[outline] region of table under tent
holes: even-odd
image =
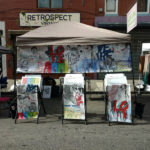
[[[100,28],[90,26],[82,23],[74,22],[68,21],[70,22],[62,22],[55,24],[49,25],[32,30],[23,35],[17,37],[17,72],[22,73],[39,74],[43,74],[62,73],[67,74],[64,78],[63,92],[62,117],[62,124],[64,119],[71,119],[82,120],[87,121],[86,112],[86,91],[85,80],[84,75],[90,73],[99,73],[103,72],[107,73],[130,72],[132,71],[131,55],[130,51],[131,47],[130,40],[130,35],[117,32]],[[115,111],[115,117],[118,117],[118,112],[121,114],[120,117],[123,117],[123,122],[129,122],[125,120],[130,118],[131,123],[131,111],[129,115],[124,108],[126,106],[131,109],[131,100],[132,99],[128,98],[130,102],[119,102],[117,107]],[[115,86],[117,91],[123,87]],[[113,108],[113,104],[109,106]],[[128,92],[129,94],[129,88],[127,88]],[[108,90],[112,92],[114,91]]]

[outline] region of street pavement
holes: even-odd
[[[39,124],[36,124],[36,120],[23,120],[25,121],[18,120],[16,125],[13,119],[8,118],[8,110],[0,110],[0,150],[150,150],[150,95],[137,95],[137,101],[145,104],[144,112],[142,119],[134,118],[134,124],[129,124],[113,123],[109,126],[107,121],[105,117],[105,105],[103,97],[92,97],[88,98],[87,103],[87,115],[88,125],[85,125],[84,122],[73,121],[64,121],[64,124],[62,126],[61,119],[61,98],[54,98],[50,100],[44,100],[45,108],[46,106],[47,115],[44,115],[42,108],[41,113],[39,120]],[[134,113],[134,103],[133,105],[133,115]],[[134,98],[133,95],[132,102]]]

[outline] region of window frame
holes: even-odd
[[[116,0],[116,11],[112,12],[108,12],[106,8],[107,4],[106,6],[107,0],[105,0],[105,14],[108,15],[115,15],[113,14],[117,15],[118,13],[118,0]]]
[[[150,5],[150,0],[147,0],[147,11],[144,12],[136,12],[139,14],[148,14],[149,13]],[[138,11],[138,0],[137,2],[137,11]]]

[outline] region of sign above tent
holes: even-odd
[[[128,33],[134,28],[137,26],[137,4],[136,2],[132,8],[131,8],[127,14],[127,33]]]
[[[80,22],[80,13],[30,13],[20,12],[19,16],[20,26],[45,26],[45,25],[57,23],[61,21],[73,21]]]

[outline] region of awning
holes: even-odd
[[[100,45],[118,43],[130,43],[130,35],[117,32],[110,30],[99,28],[88,25],[82,23],[67,21],[69,22],[62,22],[55,24],[51,24],[47,26],[41,27],[38,28],[28,32],[27,33],[17,37],[17,43],[16,41],[17,46],[35,46],[54,45]]]

